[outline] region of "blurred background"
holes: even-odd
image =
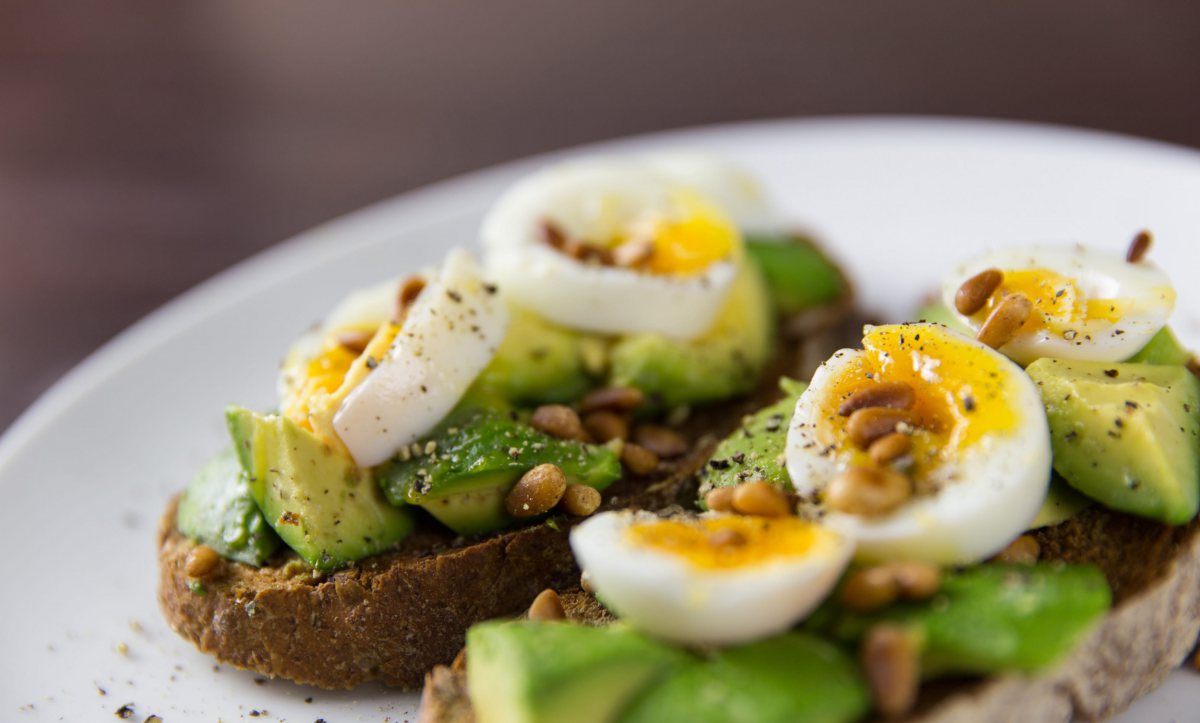
[[[204,0],[169,2],[57,2],[0,0],[0,431],[65,371],[106,340],[162,303],[227,266],[316,223],[406,190],[496,162],[588,141],[673,127],[768,117],[884,113],[990,116],[1089,126],[1200,147],[1200,3],[1097,0],[909,0],[905,2],[753,2],[612,0],[589,4],[544,0],[333,3],[308,0]]]

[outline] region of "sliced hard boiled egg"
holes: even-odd
[[[1001,351],[1023,365],[1042,357],[1097,361],[1121,361],[1135,354],[1165,325],[1173,309],[1176,296],[1168,277],[1148,261],[1128,262],[1122,256],[1081,247],[1044,247],[998,250],[958,267],[943,286],[943,301],[976,331],[983,325],[1004,295],[1021,294],[1032,303],[1032,312]],[[967,315],[957,310],[955,297],[965,282],[988,269],[1000,270],[1003,280],[980,309]]]
[[[622,511],[597,514],[571,531],[570,543],[598,596],[626,622],[656,637],[687,644],[729,644],[762,638],[786,630],[808,614],[828,595],[848,562],[854,545],[837,532],[795,517],[769,518],[728,515],[660,518],[650,513]]]
[[[914,558],[942,564],[973,563],[998,552],[1028,527],[1043,503],[1050,477],[1051,454],[1049,431],[1041,398],[1032,380],[1016,364],[983,344],[934,323],[866,327],[861,350],[843,349],[824,362],[797,403],[786,441],[786,468],[797,491],[812,502],[825,524],[857,540],[857,557],[865,562]],[[886,471],[890,480],[907,480],[899,504],[881,513],[827,503],[835,478],[843,482],[861,470]],[[861,447],[865,427],[854,429],[875,414],[867,404],[859,419],[847,411],[874,394],[874,402],[891,404],[892,410],[874,416],[896,426],[886,431],[907,436],[908,452],[882,465]]]
[[[631,159],[587,159],[548,168],[521,181],[499,199],[485,219],[481,231],[488,269],[514,301],[561,325],[580,330],[610,334],[653,332],[683,339],[698,336],[709,328],[722,306],[742,257],[742,235],[720,204],[694,186],[683,183],[646,163]]]
[[[427,433],[447,415],[481,371],[490,362],[507,329],[508,312],[495,287],[483,280],[478,266],[470,253],[456,249],[448,255],[439,273],[429,280],[400,323],[384,322],[358,360],[366,375],[348,391],[333,417],[333,429],[359,466],[369,467],[385,461],[399,450]]]
[[[692,187],[717,202],[730,216],[742,232],[774,232],[780,230],[781,224],[757,178],[747,170],[723,157],[695,150],[674,149],[649,153],[640,159],[653,169],[672,178],[679,184]]]

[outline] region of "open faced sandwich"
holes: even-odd
[[[787,721],[854,721],[893,717],[924,721],[1056,721],[1105,719],[1156,685],[1193,649],[1200,623],[1200,389],[1194,361],[1166,325],[1176,296],[1165,274],[1144,259],[1150,236],[1141,233],[1124,256],[1074,246],[1025,248],[986,255],[949,274],[943,298],[910,323],[864,327],[858,345],[832,353],[807,383],[783,380],[784,398],[747,417],[710,455],[692,503],[663,511],[605,510],[572,529],[570,543],[584,575],[584,590],[543,591],[522,619],[489,621],[472,627],[456,664],[430,672],[421,717],[428,723]]]
[[[694,498],[694,476],[745,412],[777,398],[780,374],[796,375],[802,350],[829,336],[849,310],[849,287],[839,270],[811,243],[782,232],[754,179],[725,162],[703,156],[673,154],[637,158],[580,160],[547,169],[518,183],[498,200],[481,227],[483,261],[457,248],[438,267],[355,291],[287,351],[279,376],[276,410],[226,409],[230,445],[205,466],[167,511],[160,529],[160,603],[172,628],[204,650],[235,666],[329,688],[347,688],[372,680],[414,690],[432,666],[453,660],[469,626],[485,620],[519,614],[541,589],[575,587],[580,577],[568,544],[569,529],[602,509],[661,509]]]

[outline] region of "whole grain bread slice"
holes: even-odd
[[[913,723],[1006,723],[1016,720],[1031,723],[1101,720],[1122,711],[1138,697],[1154,689],[1190,653],[1200,632],[1200,520],[1176,529],[1094,507],[1070,521],[1036,532],[1045,559],[1095,564],[1103,570],[1114,592],[1114,608],[1067,658],[1041,675],[1009,675],[980,680],[943,681],[923,686],[917,709],[903,720]],[[475,723],[463,670],[439,665],[428,674],[421,704],[419,723]],[[602,623],[607,616],[590,595],[578,592],[563,596],[568,616],[581,622]]]

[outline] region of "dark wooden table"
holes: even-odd
[[[0,0],[0,430],[7,426],[38,394],[98,345],[161,303],[230,264],[322,220],[416,186],[505,159],[592,140],[669,127],[758,117],[883,112],[996,116],[1092,126],[1200,146],[1200,4],[1185,2],[910,0],[906,2],[750,2],[613,0],[586,4],[549,0],[334,3],[303,0],[198,0],[194,2],[59,2]]]

